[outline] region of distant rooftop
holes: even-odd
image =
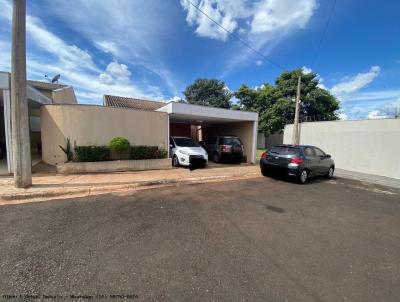
[[[69,85],[60,84],[56,83],[45,82],[33,80],[27,80],[27,84],[37,89],[40,89],[51,90],[51,91],[66,87]]]
[[[103,100],[103,104],[104,106],[135,109],[141,110],[152,111],[159,109],[167,104],[164,102],[146,100],[134,98],[125,97],[108,95],[104,95]]]

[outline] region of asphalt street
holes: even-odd
[[[256,179],[174,187],[27,204],[0,206],[0,299],[17,302],[20,296],[31,295],[29,299],[46,300],[43,295],[51,296],[58,301],[115,300],[143,301],[400,301],[400,191],[343,179],[316,180],[304,185],[262,177]]]

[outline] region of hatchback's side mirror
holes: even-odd
[[[173,148],[173,145],[171,144],[169,144],[169,148]]]
[[[326,154],[326,158],[331,158],[331,155],[330,154]]]

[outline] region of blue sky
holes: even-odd
[[[128,0],[124,1],[100,0],[27,0],[27,26],[28,78],[44,80],[44,74],[54,75],[61,72],[61,82],[74,85],[80,103],[102,104],[102,94],[112,94],[158,100],[171,100],[181,97],[185,87],[197,78],[217,78],[225,81],[229,89],[233,91],[243,83],[255,88],[266,82],[272,83],[282,70],[270,64],[212,23],[192,7],[184,0]],[[272,60],[289,69],[304,67],[305,72],[311,69],[319,74],[322,85],[336,95],[341,101],[341,117],[345,119],[377,118],[391,115],[400,108],[400,22],[398,18],[400,2],[395,0],[380,2],[369,0],[337,1],[331,21],[314,63],[312,62],[334,0],[191,0],[216,20]],[[10,70],[11,0],[0,0],[0,70]]]

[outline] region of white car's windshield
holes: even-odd
[[[195,143],[192,139],[188,138],[174,138],[175,144],[180,147],[199,147],[199,145]]]

